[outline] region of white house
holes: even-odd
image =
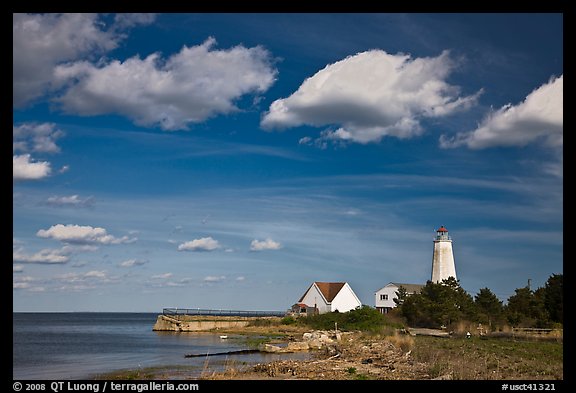
[[[375,306],[377,310],[384,314],[388,313],[392,308],[396,307],[396,303],[394,301],[397,297],[396,293],[401,286],[406,289],[408,295],[419,293],[424,286],[420,284],[413,284],[397,283],[391,282],[379,290],[375,294]]]
[[[302,297],[298,300],[298,304],[314,308],[321,314],[334,311],[345,312],[352,310],[363,305],[347,282],[314,282],[306,291]]]

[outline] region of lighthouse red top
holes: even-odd
[[[437,232],[448,232],[448,230],[443,226],[441,226],[438,230],[437,228]]]

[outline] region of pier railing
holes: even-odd
[[[207,316],[229,316],[252,317],[261,317],[272,316],[283,317],[287,313],[284,311],[256,311],[234,310],[211,309],[189,308],[163,308],[163,315],[170,316],[176,318],[180,316],[192,315]]]

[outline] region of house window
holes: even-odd
[[[380,296],[380,300],[388,300],[388,294],[381,294]]]

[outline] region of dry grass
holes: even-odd
[[[406,334],[399,334],[395,331],[394,335],[385,337],[384,341],[391,343],[395,348],[399,348],[405,353],[411,351],[415,346],[415,340],[413,337]]]
[[[469,339],[424,337],[416,337],[416,346],[412,353],[414,360],[427,364],[429,372],[431,378],[446,377],[452,379],[467,380],[538,379],[563,379],[563,344],[558,342],[528,341],[488,338],[484,339],[476,338]]]

